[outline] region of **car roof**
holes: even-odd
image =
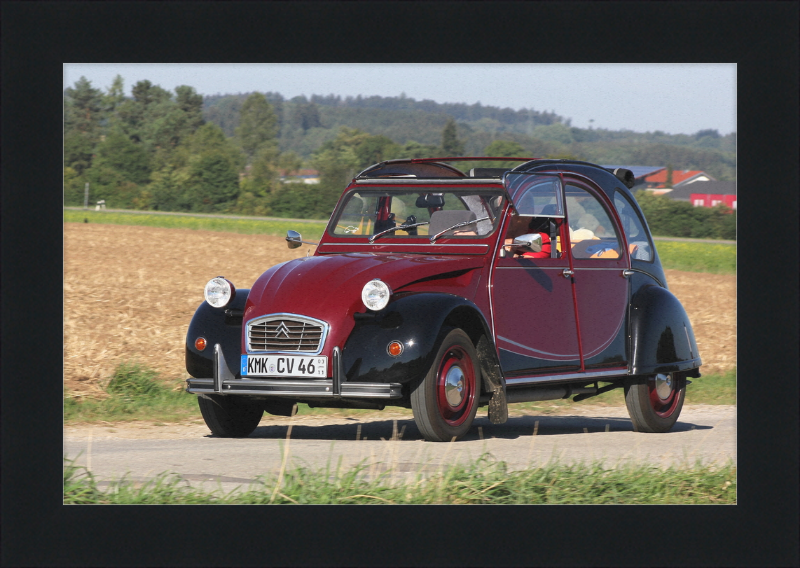
[[[549,171],[572,172],[588,177],[598,185],[613,200],[613,192],[619,190],[631,197],[630,190],[634,183],[633,173],[629,170],[621,168],[608,169],[593,163],[575,160],[551,159],[538,159],[515,157],[445,157],[443,158],[426,158],[387,160],[366,168],[355,177],[356,182],[362,181],[393,178],[397,180],[446,180],[450,182],[481,180],[500,180],[506,172],[533,173],[540,171]],[[523,163],[513,168],[479,167],[472,168],[466,173],[451,165],[452,162],[480,162],[482,161],[518,161]]]

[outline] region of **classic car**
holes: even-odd
[[[292,417],[300,402],[312,407],[382,409],[388,406],[411,408],[421,436],[430,441],[451,441],[468,435],[479,407],[487,407],[490,423],[501,424],[508,420],[508,403],[572,398],[575,402],[615,389],[622,389],[633,427],[638,432],[668,432],[679,418],[689,378],[700,377],[701,360],[689,318],[678,299],[671,293],[644,216],[631,192],[633,173],[579,161],[504,157],[483,158],[398,159],[381,162],[362,171],[346,187],[318,244],[305,241],[299,233],[289,230],[286,240],[290,249],[309,244],[308,255],[269,268],[247,289],[238,289],[222,276],[210,279],[188,330],[186,344],[187,392],[196,393],[203,418],[214,435],[239,438],[253,432],[265,412]],[[482,160],[521,162],[514,168],[481,167],[457,169],[459,160],[481,165]]]

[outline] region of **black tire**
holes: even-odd
[[[685,376],[670,373],[636,377],[626,384],[624,391],[626,404],[634,428],[637,432],[658,433],[668,432],[675,424],[680,414],[684,402],[686,387]]]
[[[427,375],[414,386],[411,393],[411,405],[415,421],[425,440],[437,442],[446,442],[463,437],[470,429],[479,405],[481,384],[477,353],[468,335],[460,329],[453,329],[445,338]]]
[[[214,435],[222,437],[246,437],[254,431],[263,416],[263,405],[257,404],[242,397],[231,396],[205,395],[209,398],[198,397],[198,402],[204,421]]]

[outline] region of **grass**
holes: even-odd
[[[171,385],[161,380],[157,372],[136,363],[124,362],[117,367],[106,389],[107,398],[84,398],[80,400],[67,396],[64,402],[64,418],[66,422],[130,421],[137,420],[152,420],[166,422],[174,422],[200,416],[195,396],[184,391],[185,384],[181,381]]]
[[[704,375],[697,379],[689,379],[693,382],[688,386],[685,403],[690,404],[731,405],[736,405],[736,368],[725,371],[722,375]]]
[[[248,234],[261,234],[279,236],[285,236],[287,230],[295,230],[301,233],[304,239],[319,240],[327,224],[326,221],[304,222],[258,218],[249,219],[224,216],[216,217],[208,216],[152,214],[142,213],[123,213],[119,212],[72,210],[64,209],[64,222],[81,223],[85,220],[89,223],[97,223],[202,230]]]
[[[101,489],[91,472],[64,458],[64,504],[736,504],[736,466],[731,463],[716,468],[697,463],[693,468],[669,468],[664,470],[649,465],[623,464],[615,468],[606,468],[602,463],[565,465],[553,464],[509,472],[506,464],[485,455],[469,465],[456,464],[426,477],[419,472],[414,480],[403,483],[391,480],[389,470],[373,477],[364,476],[369,468],[363,464],[345,472],[300,468],[258,477],[259,484],[226,493],[221,490],[204,491],[190,486],[175,474],[162,473],[147,483],[135,483],[124,478]]]
[[[719,274],[736,274],[736,245],[686,242],[658,241],[655,245],[662,263],[663,268],[694,272],[703,272]]]
[[[137,363],[125,362],[118,366],[106,389],[107,398],[85,398],[81,400],[69,397],[65,398],[64,409],[64,422],[106,422],[144,420],[166,422],[176,422],[200,416],[195,395],[184,392],[184,381],[176,382],[173,386],[162,380],[156,372]],[[692,383],[687,390],[685,404],[736,405],[736,369],[732,369],[721,375],[704,375],[698,379],[691,379]],[[512,404],[511,409],[533,414],[549,414],[573,405],[623,406],[624,402],[622,389],[616,389],[579,402],[574,402],[570,399],[563,399]],[[374,410],[313,408],[301,403],[298,407],[298,415],[343,416],[373,415]],[[411,410],[392,407],[393,411],[407,412],[411,416]]]

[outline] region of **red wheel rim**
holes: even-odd
[[[466,351],[461,346],[452,346],[441,362],[437,376],[437,404],[440,415],[446,423],[452,426],[458,426],[464,423],[473,408],[476,396],[475,377],[472,360]]]
[[[671,374],[657,374],[648,378],[648,387],[650,404],[656,415],[664,418],[668,418],[674,413],[678,405],[680,398],[680,394],[682,387],[677,379]]]

